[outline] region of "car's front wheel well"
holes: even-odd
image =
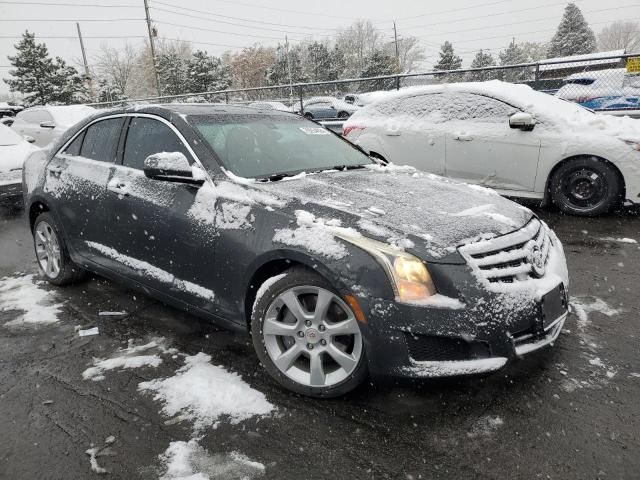
[[[555,165],[550,172],[546,180],[545,193],[543,203],[546,205],[551,203],[551,187],[553,178],[558,169],[564,165],[572,161],[584,158],[593,158],[610,166],[616,173],[622,186],[622,190],[621,194],[623,199],[626,198],[626,191],[624,178],[617,166],[605,158],[594,155],[573,155],[575,156],[568,157],[562,160]]]
[[[38,217],[41,213],[46,212],[50,210],[46,204],[40,201],[36,201],[30,205],[29,210],[29,223],[32,233],[33,231],[35,222]]]

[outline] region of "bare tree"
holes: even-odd
[[[336,41],[336,45],[345,53],[345,72],[347,76],[358,77],[367,66],[367,59],[371,57],[381,46],[382,38],[381,34],[370,21],[365,21],[359,20],[346,29],[339,31]]]
[[[602,29],[597,38],[598,48],[601,51],[619,50],[623,49],[630,53],[634,53],[640,50],[640,26],[638,22],[626,21],[617,21]]]
[[[118,50],[105,44],[100,45],[100,52],[96,59],[95,63],[98,77],[104,79],[110,84],[114,86],[124,94],[130,93],[130,83],[137,65],[139,54],[131,44],[127,42],[122,50]]]
[[[402,73],[410,73],[414,68],[414,67],[425,59],[424,49],[420,45],[420,41],[415,37],[409,36],[398,39],[399,71]],[[395,49],[395,42],[390,42],[385,45],[383,50],[385,54],[394,58],[396,54]]]

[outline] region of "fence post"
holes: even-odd
[[[300,114],[302,115],[304,114],[303,95],[303,91],[302,87],[299,87],[298,90],[299,94],[300,108]]]
[[[401,84],[401,79],[399,75],[397,75],[396,78],[396,90],[400,90]]]
[[[229,95],[226,91],[225,93],[225,101],[228,105],[229,101]]]
[[[540,79],[540,64],[538,63],[536,64],[535,73],[535,78],[536,84]]]

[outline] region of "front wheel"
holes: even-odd
[[[308,112],[306,112],[305,114],[304,112],[304,117],[311,120],[312,119],[314,118],[313,114],[312,114]]]
[[[338,113],[338,117],[336,118],[343,119],[349,118],[350,114],[349,113],[345,111],[342,111]]]
[[[257,355],[270,375],[283,386],[297,393],[315,397],[336,397],[344,394],[360,385],[366,376],[367,370],[363,340],[357,320],[353,311],[328,282],[313,272],[302,269],[291,269],[269,285],[256,301],[252,315],[252,338]]]
[[[48,282],[57,285],[65,285],[81,279],[85,276],[86,272],[72,262],[69,256],[67,247],[56,224],[54,217],[48,212],[44,212],[38,216],[34,224],[33,231],[34,246],[40,273]]]
[[[566,162],[559,167],[553,175],[550,185],[550,193],[553,203],[565,213],[584,216],[596,216],[607,212],[622,201],[623,184],[613,166],[596,157],[579,157]]]

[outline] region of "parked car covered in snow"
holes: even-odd
[[[318,120],[333,119],[346,119],[357,110],[357,107],[342,100],[332,97],[314,97],[302,103],[303,105],[303,113],[306,118]]]
[[[595,114],[579,106],[533,90],[527,86],[495,81],[409,88],[398,92],[388,93],[383,99],[356,112],[343,126],[344,135],[371,155],[388,162],[411,165],[422,170],[494,189],[506,196],[531,198],[553,203],[565,212],[578,215],[596,215],[606,212],[626,199],[635,203],[640,202],[640,125],[638,120]]]
[[[254,102],[249,104],[249,107],[270,110],[274,110],[286,112],[293,112],[294,110],[293,108],[288,106],[281,102],[273,101],[262,101],[260,102]]]
[[[235,330],[250,333],[257,355],[270,375],[287,388],[310,396],[336,396],[355,388],[367,375],[418,378],[496,371],[514,359],[550,344],[559,336],[567,314],[568,275],[561,241],[532,212],[484,188],[460,184],[407,167],[383,166],[342,138],[301,117],[276,111],[259,112],[249,107],[177,104],[113,110],[99,114],[69,130],[51,149],[28,157],[24,173],[26,209],[42,274],[51,284],[62,285],[80,278],[87,269]]]
[[[0,125],[0,204],[14,204],[22,201],[22,174],[23,164],[27,156],[38,149],[32,145],[22,137],[5,125]]]
[[[67,106],[55,106],[33,107],[25,109],[17,114],[11,127],[20,134],[28,138],[33,138],[37,147],[43,147],[47,145],[57,138],[69,128],[81,120],[95,113],[95,109],[85,105],[71,105]]]
[[[577,73],[569,76],[564,81],[564,85],[555,93],[557,97],[578,103],[584,107],[594,110],[640,110],[640,73],[628,73],[625,68],[620,68]]]

